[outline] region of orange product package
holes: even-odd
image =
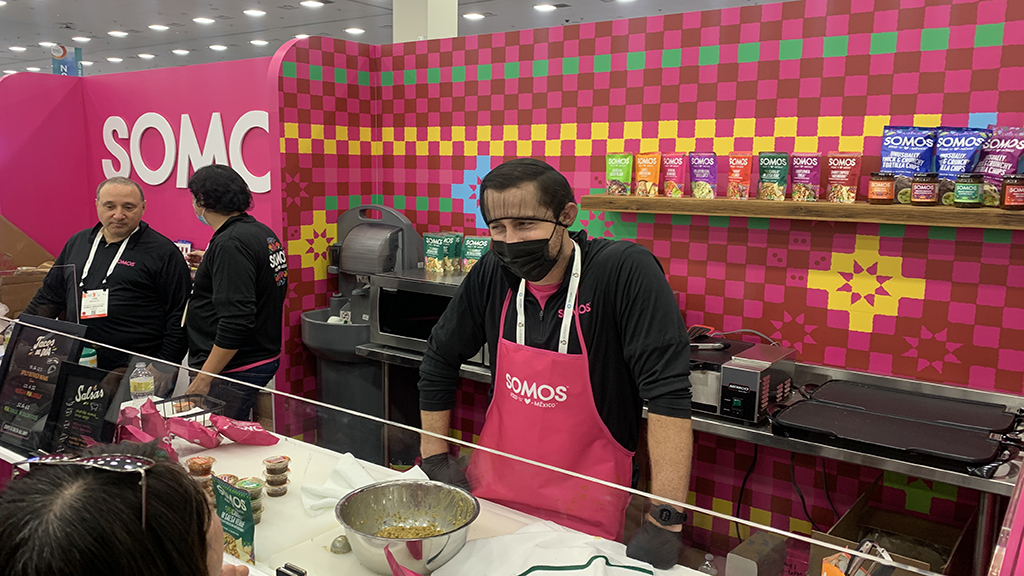
[[[635,165],[635,180],[636,184],[635,193],[638,196],[658,196],[659,192],[659,181],[661,169],[661,152],[653,152],[651,153],[639,153],[635,155],[634,163]]]
[[[729,154],[729,166],[728,177],[727,198],[734,199],[748,199],[751,177],[751,171],[753,163],[751,153],[737,152],[733,152]]]

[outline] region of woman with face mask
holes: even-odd
[[[473,268],[431,334],[422,365],[419,386],[423,430],[446,435],[455,401],[460,365],[487,344],[493,358],[491,398],[479,445],[627,487],[633,476],[633,455],[639,439],[644,401],[648,402],[648,438],[653,493],[681,502],[686,498],[692,450],[689,380],[689,342],[677,301],[656,258],[639,244],[588,237],[585,231],[569,232],[579,210],[567,179],[545,162],[519,158],[496,167],[480,183],[480,208],[492,236],[492,249]],[[622,540],[629,493],[477,449],[465,473],[451,458],[447,442],[424,434],[421,439],[422,469],[432,478],[468,487],[478,496],[593,535]],[[654,502],[646,523],[631,537],[627,553],[662,569],[675,565],[681,546],[682,510]]]

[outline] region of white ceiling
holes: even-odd
[[[48,49],[38,43],[51,42],[83,48],[83,60],[95,62],[84,71],[90,75],[268,56],[297,34],[321,35],[373,44],[392,43],[392,0],[333,0],[318,8],[301,7],[298,0],[223,0],[214,4],[203,0],[8,0],[0,9],[0,70],[25,71],[27,67],[39,67],[45,74],[52,68]],[[459,0],[459,14],[482,13],[488,16],[475,22],[459,17],[460,36],[562,25],[765,3],[769,0]],[[545,2],[567,6],[546,13],[534,9],[533,5]],[[250,17],[242,11],[255,8],[267,12],[263,17]],[[211,25],[192,22],[195,16],[215,19]],[[128,37],[114,38],[108,31],[128,31]],[[155,23],[170,26],[165,32],[148,28]],[[345,32],[346,28],[362,28],[366,33],[355,35]],[[250,44],[250,40],[266,40],[269,44],[261,47]],[[182,57],[171,53],[174,48],[191,51]],[[78,35],[92,40],[85,43],[72,40]],[[124,58],[119,64],[106,61],[108,57]],[[211,45],[227,46],[226,51],[211,50]],[[139,54],[154,54],[153,59],[140,59]],[[24,47],[26,51],[11,51],[11,46]]]

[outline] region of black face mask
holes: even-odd
[[[517,276],[531,282],[538,282],[548,275],[558,261],[557,256],[553,258],[549,255],[549,242],[561,225],[557,223],[551,237],[547,239],[541,239],[508,243],[501,241],[492,241],[492,249],[504,267]]]

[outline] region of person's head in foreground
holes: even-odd
[[[63,574],[90,574],[116,576],[217,576],[222,573],[223,551],[223,531],[207,497],[180,465],[155,458],[155,446],[131,444],[92,447],[74,462],[32,463],[29,472],[13,480],[0,495],[0,576],[37,576]]]

